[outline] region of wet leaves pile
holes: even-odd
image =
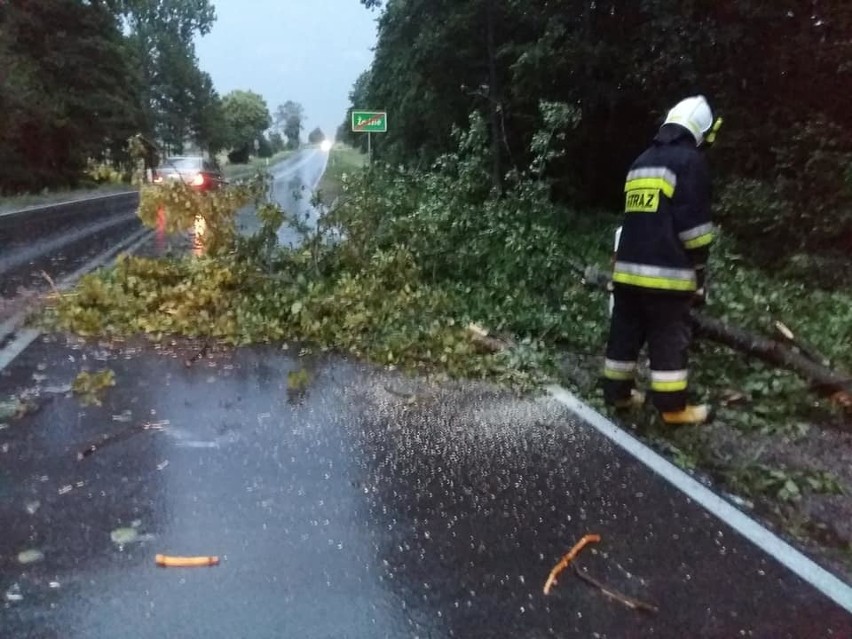
[[[114,268],[84,277],[72,294],[60,299],[50,311],[48,321],[52,326],[84,336],[127,336],[144,333],[156,339],[169,335],[216,339],[234,345],[304,341],[388,365],[414,370],[440,366],[453,376],[524,378],[508,355],[481,354],[469,338],[460,319],[455,319],[451,294],[419,282],[409,254],[402,250],[376,255],[369,270],[362,273],[345,272],[328,279],[310,279],[304,276],[268,276],[234,257],[164,260],[124,256]],[[294,252],[291,264],[300,266],[309,256]],[[84,393],[90,382],[88,377],[78,385]]]
[[[115,386],[115,375],[113,370],[105,369],[94,373],[87,371],[83,371],[77,375],[72,385],[73,392],[80,397],[81,404],[85,406],[93,405],[98,406],[103,405],[100,396],[105,389]]]
[[[201,217],[204,221],[205,256],[162,259],[122,256],[113,267],[85,276],[71,293],[56,300],[45,319],[48,326],[86,336],[126,336],[145,334],[157,340],[170,335],[213,339],[235,345],[300,341],[411,371],[439,368],[452,376],[495,379],[523,385],[541,377],[536,343],[522,339],[510,353],[484,353],[472,342],[464,327],[480,309],[470,303],[471,288],[430,281],[412,248],[400,243],[364,246],[353,252],[353,240],[329,241],[330,236],[353,238],[364,230],[351,208],[325,216],[319,229],[302,229],[296,219],[287,221],[304,232],[304,243],[296,250],[276,246],[276,232],[286,215],[258,194],[267,192],[261,182],[199,194],[178,184],[142,190],[140,216],[146,224],[172,231],[190,231]],[[236,209],[254,196],[262,228],[253,238],[239,238],[233,229]],[[351,187],[357,190],[369,187],[366,178]]]

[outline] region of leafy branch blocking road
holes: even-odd
[[[84,278],[72,293],[59,299],[48,316],[54,326],[84,335],[179,335],[214,338],[233,344],[302,341],[404,369],[503,381],[524,387],[557,377],[601,408],[595,381],[606,328],[606,304],[599,294],[584,287],[566,265],[570,261],[606,265],[615,218],[575,214],[552,205],[540,171],[515,172],[501,198],[491,198],[485,126],[474,116],[469,130],[456,132],[458,150],[441,158],[430,172],[380,166],[341,177],[342,195],[314,229],[302,228],[305,240],[297,250],[277,247],[274,232],[286,215],[265,200],[266,186],[258,181],[215,194],[199,194],[177,186],[143,190],[140,216],[150,226],[164,215],[169,231],[190,231],[199,213],[207,220],[206,257],[159,260],[123,257],[115,267]],[[838,452],[852,443],[841,430],[848,426],[841,411],[812,396],[799,378],[746,360],[720,346],[700,345],[695,355],[695,391],[721,406],[719,424],[709,429],[662,430],[649,413],[630,417],[630,422],[685,466],[707,469],[726,486],[755,500],[807,535],[810,528],[809,499],[842,499],[842,512],[851,513],[852,470],[813,452],[817,440]],[[761,331],[769,318],[789,318],[798,333],[843,369],[851,366],[848,328],[852,323],[852,297],[848,291],[821,291],[754,270],[724,240],[713,254],[713,307],[725,320]],[[471,321],[512,337],[513,348],[497,353],[483,351],[464,330]],[[234,230],[234,211],[254,200],[263,225],[256,237],[240,238]]]

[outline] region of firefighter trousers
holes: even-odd
[[[680,411],[687,406],[687,359],[691,336],[691,328],[688,316],[692,297],[682,294],[643,290],[635,287],[616,285],[603,378],[605,400],[612,405],[629,398],[635,381],[638,357],[643,344],[648,343],[651,373],[651,396],[655,407],[662,412]]]

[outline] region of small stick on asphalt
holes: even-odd
[[[621,603],[631,609],[655,614],[660,611],[656,606],[628,596],[614,590],[592,577],[587,573],[581,570],[575,565],[573,568],[576,575],[582,580],[600,590],[604,595]]]
[[[551,571],[543,589],[544,594],[548,595],[552,587],[556,582],[557,577],[570,563],[576,556],[587,544],[600,542],[601,538],[598,534],[587,534],[569,551]]]
[[[41,274],[46,281],[47,281],[51,288],[54,294],[61,297],[61,292],[56,285],[53,279],[45,270],[41,270]]]
[[[190,367],[197,361],[202,358],[206,356],[210,346],[210,342],[205,342],[200,350],[196,353],[190,358],[185,361],[185,366]]]
[[[160,431],[164,430],[166,422],[159,422],[157,423],[148,423],[140,425],[136,425],[113,434],[108,434],[101,437],[98,441],[91,444],[77,454],[78,462],[90,456],[105,446],[123,441],[135,435],[148,430]]]

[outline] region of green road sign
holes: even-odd
[[[387,112],[360,111],[352,111],[352,132],[379,133],[387,132]]]

